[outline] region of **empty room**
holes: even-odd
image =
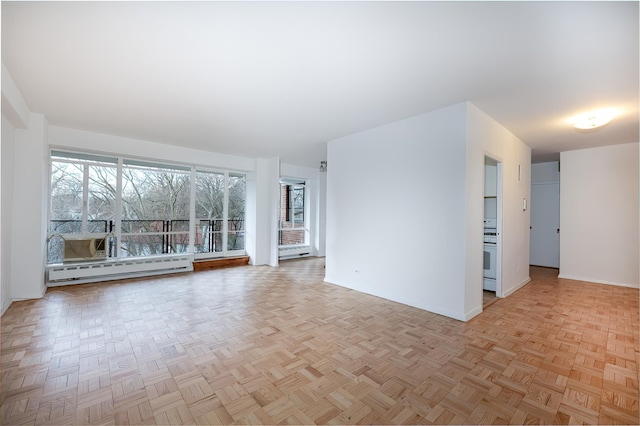
[[[217,2],[92,2],[7,1],[1,3],[2,101],[0,188],[0,322],[1,342],[0,423],[9,425],[200,424],[638,424],[640,243],[639,184],[639,2],[377,2]]]

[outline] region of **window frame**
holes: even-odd
[[[305,179],[289,178],[281,178],[279,183],[280,187],[280,193],[278,227],[278,248],[309,246],[310,237],[309,220],[309,198],[308,184]],[[303,242],[291,244],[283,244],[283,232],[296,232],[294,231],[303,232]],[[300,209],[295,207],[295,199],[292,192],[297,190],[302,192],[302,219],[295,219],[295,212]],[[285,187],[285,199],[286,209],[282,207],[282,187]],[[285,223],[291,224],[291,227],[286,227],[282,225]],[[281,212],[285,211],[284,218]]]
[[[49,261],[50,242],[53,235],[80,235],[76,233],[52,233],[53,184],[52,177],[54,161],[82,165],[82,235],[90,236],[105,235],[105,233],[88,232],[88,213],[89,173],[88,164],[106,165],[115,169],[116,183],[113,219],[107,226],[111,228],[106,234],[113,237],[113,251],[109,253],[109,260],[120,260],[149,257],[148,255],[138,256],[123,256],[121,248],[124,238],[134,235],[154,236],[164,235],[170,238],[180,235],[189,243],[185,252],[157,254],[161,256],[180,254],[187,254],[200,259],[246,255],[246,229],[247,173],[243,171],[214,169],[192,165],[179,164],[149,159],[142,160],[123,156],[99,154],[52,148],[49,153],[49,170],[47,226],[48,243],[47,248],[47,265],[57,264]],[[123,232],[123,190],[124,180],[123,171],[127,168],[141,168],[145,170],[177,172],[187,174],[189,178],[189,211],[188,218],[178,220],[189,220],[188,230],[155,232],[157,231],[140,233],[134,232]],[[222,251],[195,253],[196,223],[196,184],[197,172],[221,173],[224,177],[224,194],[222,228],[223,240]],[[242,201],[244,205],[243,209],[242,230],[236,231],[229,231],[229,175],[241,177],[244,185]],[[228,250],[229,232],[237,232],[243,234],[242,249]],[[167,219],[174,223],[173,219]]]
[[[119,230],[120,232],[118,240],[117,249],[118,258],[123,259],[143,257],[182,254],[189,253],[190,247],[190,230],[191,226],[190,221],[190,210],[191,202],[189,197],[189,210],[187,219],[163,218],[125,219],[123,210],[124,188],[125,186],[124,169],[131,170],[135,173],[141,172],[142,173],[146,172],[162,174],[167,173],[173,173],[188,176],[189,188],[192,186],[191,177],[191,168],[183,166],[171,165],[164,163],[157,163],[123,158],[122,165],[119,171],[122,183],[119,193],[121,218]],[[134,256],[123,256],[123,248],[125,237],[143,237],[148,238],[161,237],[160,248],[161,252],[157,253]],[[123,231],[123,221],[138,222],[162,223],[162,231],[157,230],[144,232],[140,231],[136,232],[129,228],[127,233]],[[186,251],[179,251],[171,252],[170,248],[179,241],[182,235],[182,239],[186,236]],[[172,231],[174,223],[180,221],[187,221],[188,225],[186,230]],[[184,247],[185,244],[179,244]]]
[[[223,215],[221,219],[212,219],[222,221],[221,228],[219,231],[214,231],[211,233],[219,233],[223,236],[221,243],[222,247],[222,251],[204,252],[195,253],[195,246],[192,252],[195,259],[211,259],[216,258],[238,256],[246,254],[246,206],[247,200],[246,196],[247,174],[244,172],[218,169],[199,167],[194,167],[193,173],[196,180],[198,172],[204,173],[219,174],[223,175],[223,207],[222,209]],[[244,177],[244,218],[243,220],[245,224],[242,231],[229,231],[229,181],[230,175],[238,175]],[[243,249],[229,250],[229,234],[232,232],[242,232],[244,235]],[[195,179],[192,191],[194,207],[193,211],[194,237],[193,241],[195,242],[195,228],[196,222],[207,219],[197,218],[195,204],[197,200],[196,194],[197,186]]]
[[[114,258],[117,251],[117,245],[113,243],[115,235],[113,229],[118,216],[115,210],[112,219],[105,219],[105,225],[109,230],[97,232],[89,230],[89,179],[91,167],[97,167],[114,168],[118,176],[118,161],[115,157],[63,151],[50,149],[48,168],[49,174],[48,190],[47,229],[46,261],[47,265],[55,263],[49,261],[49,256],[53,245],[62,243],[53,236],[80,238],[100,238],[105,237],[109,238],[108,258]],[[52,227],[52,221],[62,221],[66,219],[52,219],[53,199],[53,162],[64,163],[79,166],[82,174],[80,228],[80,232],[53,232]],[[68,219],[67,222],[77,222],[79,219]]]

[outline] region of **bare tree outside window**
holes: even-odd
[[[245,175],[241,174],[229,174],[229,182],[228,186],[229,190],[228,213],[228,245],[227,250],[243,250],[245,247],[244,236],[245,238],[245,218],[246,182]]]
[[[195,253],[214,253],[223,251],[223,231],[222,226],[223,222],[224,200],[224,173],[219,173],[198,171],[196,174],[196,232]]]
[[[76,234],[82,232],[83,198],[83,181],[84,165],[53,161],[51,167],[51,187],[50,223],[49,230],[50,235],[59,234]],[[48,244],[47,258],[49,263],[58,263],[63,261],[63,240],[59,238],[51,238]]]
[[[149,167],[134,167],[124,166],[122,170],[122,239],[120,244],[121,256],[125,257],[134,256],[147,256],[171,253],[180,253],[187,252],[189,247],[190,175],[186,172],[167,170]]]

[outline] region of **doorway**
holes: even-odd
[[[502,163],[498,160],[485,155],[484,162],[485,173],[484,176],[484,215],[483,266],[483,307],[486,307],[502,296],[501,287],[501,239],[502,217]]]

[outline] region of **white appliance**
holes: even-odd
[[[497,226],[497,219],[493,218],[486,218],[485,217],[484,222],[485,233],[488,231],[493,233],[495,234]]]
[[[483,265],[483,290],[496,291],[496,267],[497,245],[497,233],[496,231],[497,219],[485,219],[484,236]]]

